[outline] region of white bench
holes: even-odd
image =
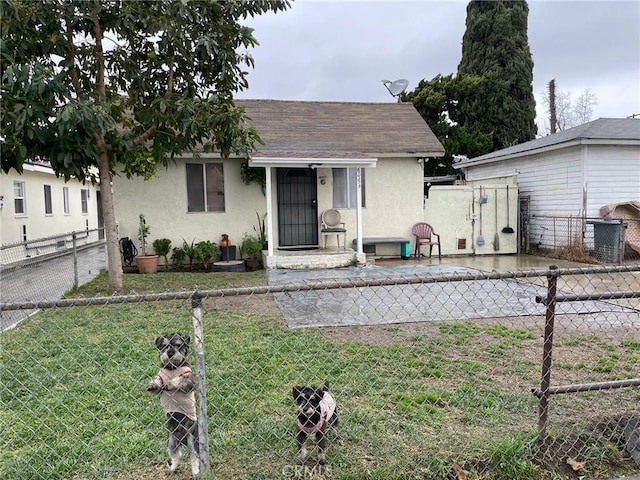
[[[404,237],[363,237],[362,242],[363,246],[368,245],[389,244],[399,244],[400,248],[400,257],[404,259],[410,258],[410,245],[411,239]],[[357,238],[354,238],[352,244],[355,251],[357,243]]]

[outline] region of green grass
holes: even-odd
[[[529,331],[466,322],[441,324],[434,336],[410,336],[402,342],[403,327],[385,327],[386,334],[398,337],[392,344],[363,344],[344,338],[341,342],[324,335],[322,329],[288,329],[279,314],[257,314],[229,307],[204,309],[207,401],[212,479],[278,479],[292,463],[295,408],[291,396],[292,385],[329,381],[340,405],[341,444],[331,443],[328,453],[331,479],[448,479],[455,461],[477,479],[542,480],[543,472],[531,461],[536,447],[536,401],[527,388],[539,369],[537,361],[516,356],[518,345],[538,345]],[[144,385],[159,368],[153,340],[157,334],[192,330],[189,300],[43,310],[16,329],[2,333],[0,383],[0,478],[14,479],[157,478],[166,459],[163,417],[158,400],[144,391]],[[199,290],[264,285],[264,271],[245,274],[187,274],[125,275],[125,292],[148,292]],[[521,377],[510,389],[496,384],[496,363],[504,362]],[[76,296],[106,295],[106,274],[72,293]],[[610,352],[599,365],[617,359]],[[625,348],[638,350],[636,344],[626,341]],[[186,465],[177,478],[188,478]]]

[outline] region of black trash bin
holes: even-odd
[[[600,261],[608,263],[620,263],[624,259],[625,245],[625,235],[628,222],[621,220],[613,220],[597,219],[588,221],[587,224],[592,224],[594,228],[594,241],[595,257]]]

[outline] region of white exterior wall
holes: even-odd
[[[524,156],[508,160],[470,167],[466,172],[466,180],[478,183],[484,178],[505,175],[517,174],[518,186],[521,195],[530,197],[531,215],[554,215],[559,216],[580,215],[582,211],[583,172],[581,146],[574,147]]]
[[[598,217],[600,207],[609,204],[630,201],[640,201],[640,146],[585,145],[585,158],[587,210],[587,217]]]
[[[515,175],[468,183],[464,186],[432,186],[429,191],[429,197],[425,203],[425,221],[433,226],[435,232],[439,234],[443,255],[482,255],[509,254],[517,252],[517,222],[518,192]],[[480,210],[482,206],[482,234],[484,238],[484,245],[478,245],[478,238],[480,234]],[[481,185],[488,202],[480,206],[479,202]],[[502,229],[508,225],[515,230],[512,234],[503,233]],[[498,232],[498,250],[494,246],[495,232]],[[458,244],[460,239],[465,243],[465,248]],[[507,184],[509,188],[509,200],[507,204]]]
[[[197,242],[207,240],[219,243],[222,232],[229,234],[232,244],[240,246],[243,233],[255,234],[254,227],[258,223],[256,211],[263,215],[266,211],[266,199],[257,183],[246,185],[240,180],[240,159],[225,159],[214,158],[198,160],[224,164],[225,212],[187,213],[185,160],[179,160],[166,170],[160,169],[157,177],[147,181],[137,178],[115,177],[113,181],[114,199],[119,237],[131,237],[139,250],[140,243],[137,237],[139,214],[143,213],[150,228],[149,245],[157,238],[170,238],[173,247],[182,245],[183,240]],[[423,220],[422,197],[422,165],[414,158],[379,159],[376,167],[365,169],[366,205],[363,209],[363,236],[402,236],[410,238],[413,224]],[[330,168],[319,168],[317,172],[318,190],[318,217],[323,210],[333,207],[332,173]],[[357,234],[356,209],[339,209],[348,232],[346,237],[348,248]],[[278,246],[277,227],[276,169],[272,169],[274,243]],[[379,245],[376,254],[399,256],[399,245]]]
[[[599,208],[607,204],[640,199],[640,147],[636,145],[616,145],[582,144],[466,168],[467,181],[516,172],[521,196],[529,196],[531,221],[529,237],[532,244],[538,244],[540,248],[554,249],[572,242],[585,228],[582,217],[599,217]],[[549,217],[570,217],[560,226]]]
[[[520,157],[508,160],[470,167],[466,169],[467,181],[503,174],[518,173],[518,185],[522,195],[529,195],[531,200],[530,206],[532,215],[579,216],[598,217],[600,207],[607,204],[634,200],[640,200],[640,147],[636,145],[596,145],[584,144]]]
[[[227,232],[232,244],[239,248],[244,232],[255,235],[253,228],[258,223],[256,211],[262,216],[266,211],[266,200],[257,182],[246,185],[240,181],[240,166],[242,162],[238,159],[203,158],[187,161],[219,163],[223,164],[225,196],[225,212],[203,212],[187,213],[186,160],[177,160],[166,169],[159,167],[157,177],[146,181],[140,178],[113,177],[113,186],[115,210],[118,227],[118,237],[130,237],[140,251],[138,236],[139,215],[143,213],[150,230],[148,245],[152,252],[152,241],[159,238],[170,238],[173,247],[181,247],[184,240],[188,243],[208,240],[219,244],[222,234]]]
[[[23,227],[27,228],[27,240],[31,240],[79,231],[97,228],[98,224],[97,203],[97,188],[89,183],[84,185],[75,179],[65,182],[62,177],[56,177],[51,168],[39,166],[25,165],[22,176],[12,169],[8,174],[0,173],[0,193],[3,197],[4,206],[0,210],[0,239],[2,246],[23,241]],[[24,182],[26,199],[26,215],[15,215],[13,184],[14,180]],[[44,185],[50,185],[52,198],[52,214],[45,214]],[[89,189],[88,213],[83,214],[81,207],[81,189]],[[69,187],[69,197],[70,213],[65,215],[63,205],[63,187]]]
[[[412,238],[411,229],[416,222],[422,221],[423,217],[422,201],[423,195],[423,166],[414,158],[396,158],[388,159],[384,158],[378,160],[376,167],[364,169],[366,178],[366,204],[362,212],[362,237],[403,237]],[[348,230],[347,239],[348,245],[356,235],[356,209],[341,210],[341,214],[347,225]],[[376,246],[376,256],[399,256],[400,247],[396,244],[381,244]],[[329,196],[329,203],[333,199]]]

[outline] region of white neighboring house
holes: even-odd
[[[25,257],[34,257],[70,247],[71,238],[41,242],[33,242],[39,239],[78,232],[85,232],[99,227],[99,186],[88,182],[84,184],[74,179],[65,182],[64,178],[56,176],[53,170],[44,162],[25,164],[23,173],[19,174],[12,169],[8,174],[0,173],[0,243],[3,247],[0,263],[6,264],[18,261]],[[23,242],[29,242],[19,248],[5,248],[9,245],[18,244]],[[93,234],[93,240],[98,239],[97,234]]]
[[[557,133],[477,157],[460,161],[456,166],[463,171],[467,180],[477,181],[516,174],[520,200],[528,203],[528,214],[532,218],[530,238],[538,238],[541,230],[540,222],[536,223],[535,217],[575,217],[579,219],[598,217],[600,208],[609,204],[640,200],[640,119],[626,118],[601,118],[582,125]]]
[[[520,196],[530,196],[530,213],[537,215],[576,216],[598,217],[600,207],[608,204],[640,199],[640,119],[602,118],[558,133],[456,163],[456,167],[463,170],[467,180],[477,180],[517,174]]]

